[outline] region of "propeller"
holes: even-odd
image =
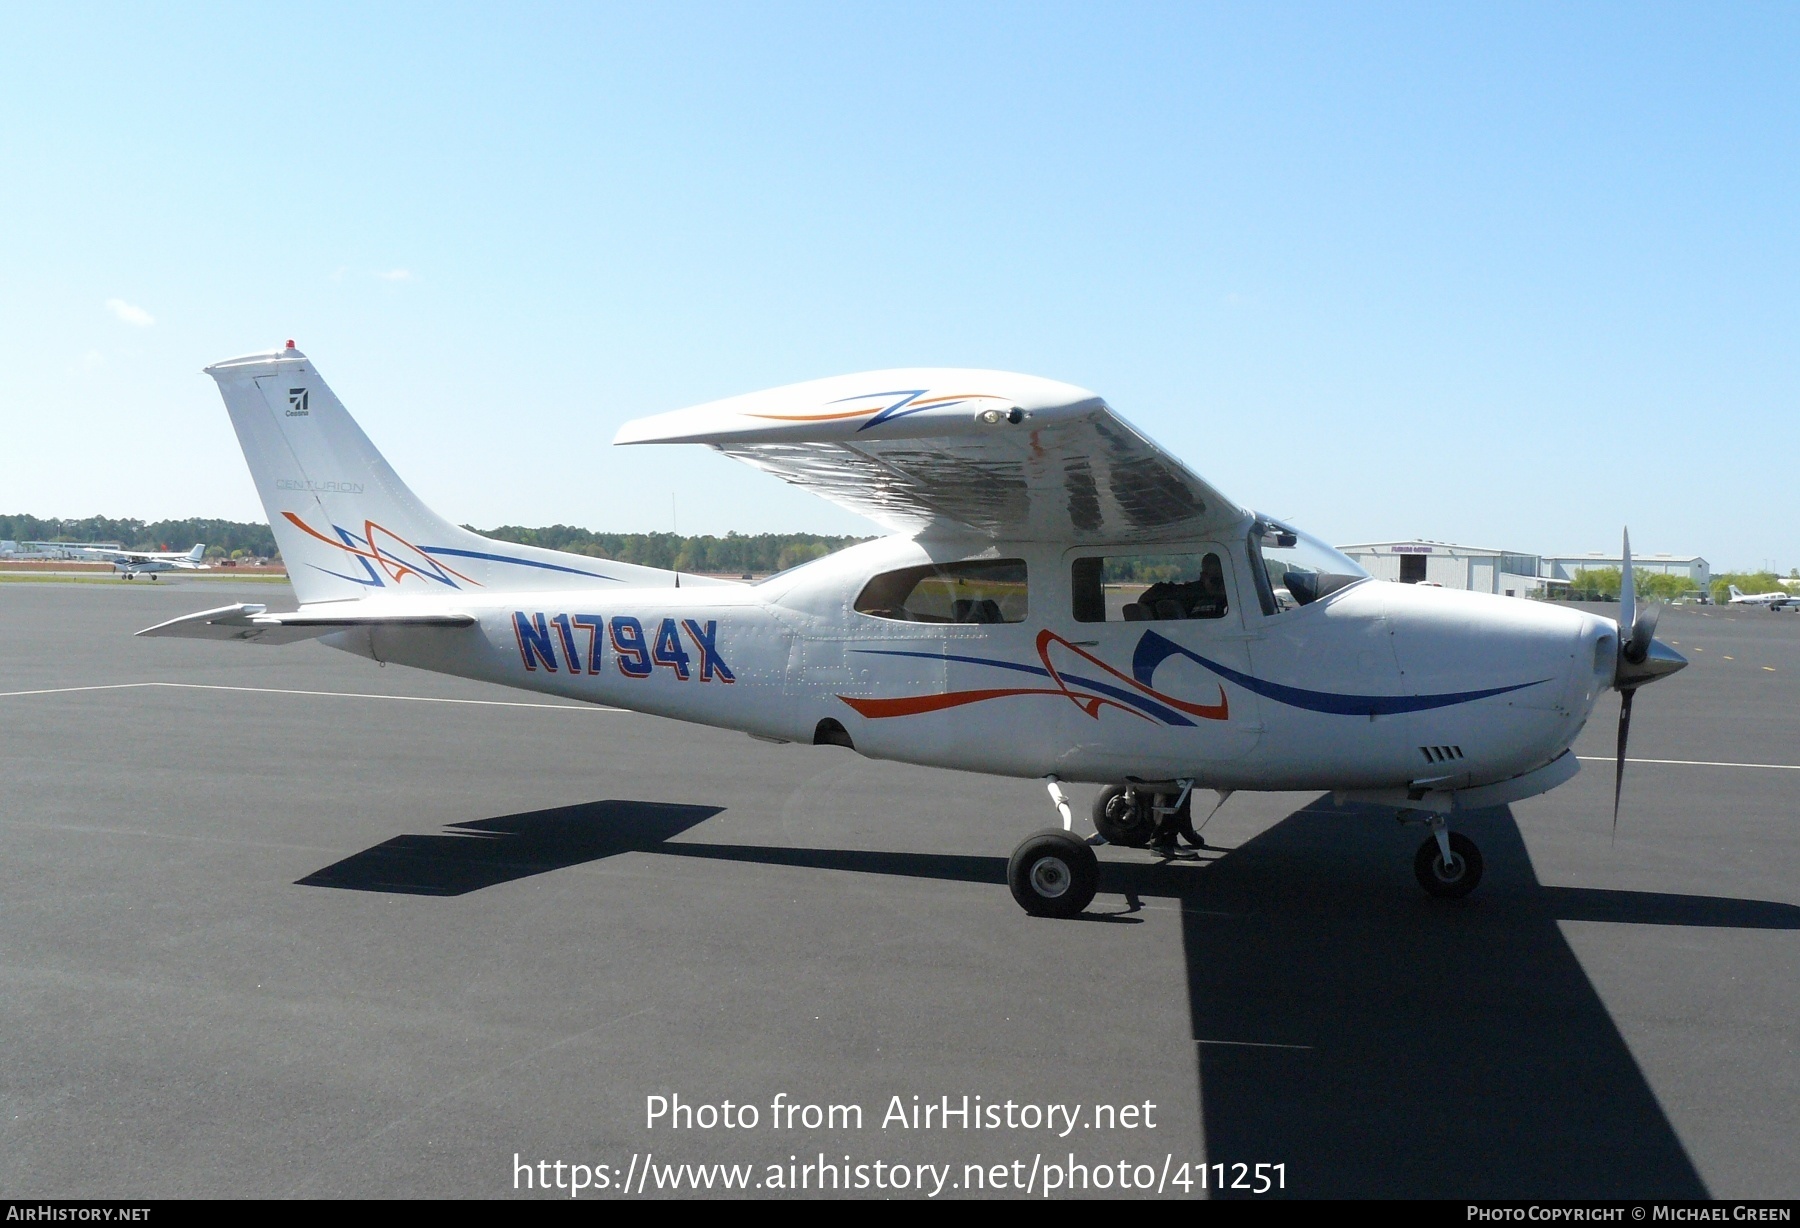
[[[1621,694],[1621,703],[1617,742],[1613,831],[1616,836],[1633,700],[1638,688],[1683,668],[1688,662],[1679,653],[1654,639],[1662,607],[1652,604],[1638,605],[1627,529],[1624,535],[1622,555],[1622,578],[1618,618],[1619,644],[1615,669],[1614,686]]]

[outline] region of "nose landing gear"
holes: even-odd
[[[1150,847],[1174,856],[1178,838],[1192,848],[1206,847],[1193,825],[1190,800],[1194,785],[1193,780],[1178,780],[1179,792],[1154,792],[1147,788],[1112,786],[1102,791],[1095,800],[1092,811],[1092,821],[1097,832],[1107,843],[1123,847]]]
[[[1476,843],[1464,834],[1448,832],[1443,815],[1433,815],[1427,820],[1433,832],[1419,847],[1414,860],[1415,875],[1423,890],[1437,898],[1460,899],[1471,893],[1480,882],[1484,868],[1483,858]]]
[[[1150,804],[1154,797],[1119,786],[1112,786],[1104,790],[1096,797],[1092,810],[1092,822],[1098,834],[1110,844],[1122,847],[1142,847],[1149,844],[1157,832],[1158,822]]]

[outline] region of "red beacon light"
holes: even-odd
[[[286,350],[295,350],[295,341],[289,338],[286,342]]]

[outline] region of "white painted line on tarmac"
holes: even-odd
[[[454,698],[235,686],[161,681],[121,683],[0,692],[0,698],[18,697],[141,688],[168,688],[247,693],[383,700],[461,705],[494,706],[552,711],[601,712],[628,712],[628,709],[592,704],[558,704]]]
[[[1670,759],[1626,758],[1626,763],[1735,768],[1750,768],[1800,771],[1800,765],[1786,765],[1782,764],[1676,760]],[[1578,756],[1579,761],[1601,763],[1616,763],[1615,758],[1607,756]]]

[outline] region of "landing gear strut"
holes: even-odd
[[[1415,875],[1426,892],[1438,898],[1457,899],[1467,896],[1480,882],[1484,868],[1483,858],[1475,842],[1463,834],[1449,832],[1442,815],[1433,815],[1427,820],[1433,832],[1419,847],[1414,860]]]

